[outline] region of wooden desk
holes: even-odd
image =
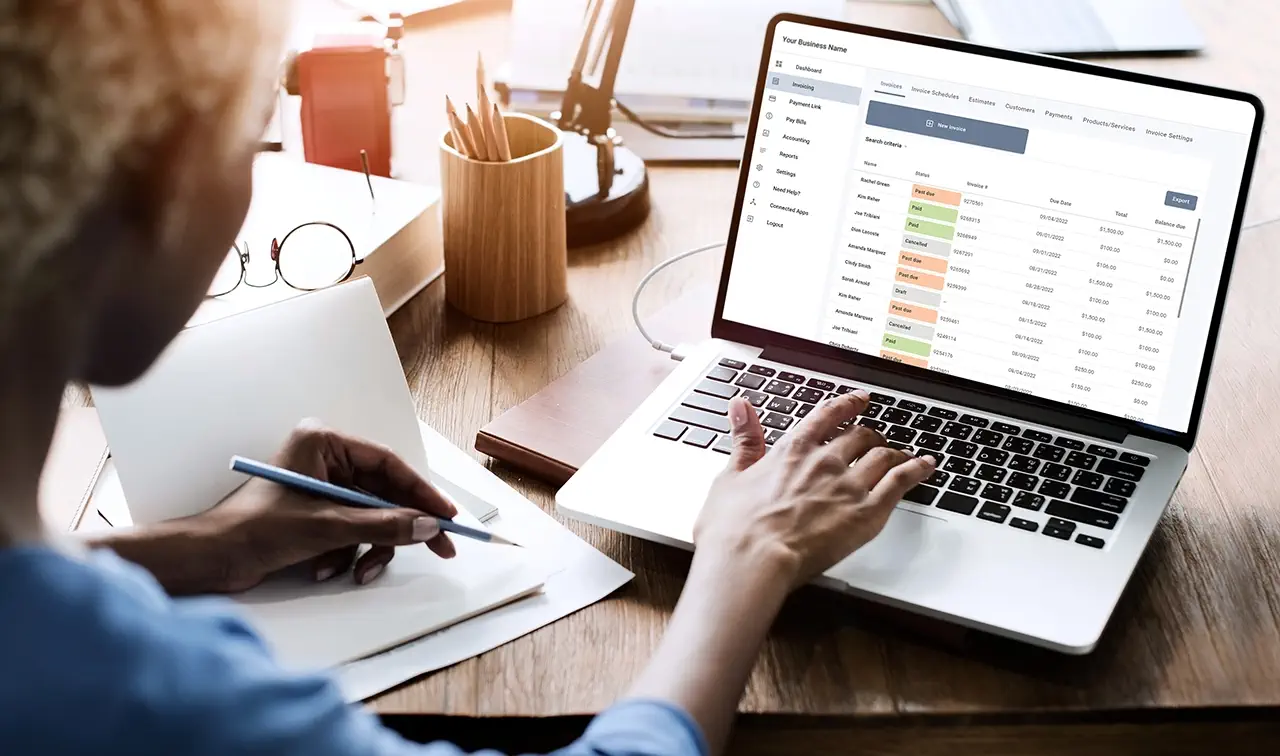
[[[1275,316],[1275,282],[1280,280],[1280,151],[1272,131],[1264,142],[1200,439],[1185,478],[1098,650],[1087,658],[1067,658],[988,638],[970,639],[961,648],[935,639],[922,640],[868,616],[866,605],[818,591],[803,591],[786,607],[762,654],[741,704],[744,716],[734,751],[801,753],[827,751],[1105,753],[1260,752],[1280,716],[1280,405],[1280,319]],[[421,417],[467,450],[480,426],[562,374],[628,328],[631,287],[653,263],[689,247],[724,237],[737,173],[725,168],[660,168],[652,170],[653,216],[642,229],[618,242],[571,252],[570,301],[557,311],[527,322],[497,327],[470,321],[445,307],[441,285],[433,285],[390,321]],[[652,651],[681,587],[689,558],[685,553],[571,522],[573,530],[638,574],[635,581],[610,599],[478,658],[383,695],[372,704],[379,713],[515,718],[584,715],[598,711],[623,693]],[[411,177],[434,181],[442,94],[467,97],[477,47],[495,70],[505,47],[507,11],[500,4],[442,18],[437,25],[411,30],[406,39],[411,92],[406,118],[424,139],[400,146]],[[1272,46],[1280,5],[1269,0],[1186,0],[1209,36],[1209,53],[1197,58],[1121,58],[1121,66],[1253,90],[1279,106],[1280,60]],[[853,20],[940,34],[951,30],[932,6],[856,3],[849,6]],[[683,263],[653,284],[646,310],[716,278],[719,260],[713,255]],[[480,723],[483,736],[512,742],[546,733],[543,721]],[[498,466],[497,473],[540,506],[553,509],[552,490]],[[419,735],[469,737],[466,721],[431,719],[425,725],[395,721]]]

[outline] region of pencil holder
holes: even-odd
[[[465,157],[455,149],[449,130],[441,137],[442,221],[447,302],[472,318],[488,322],[512,322],[544,313],[562,304],[567,299],[567,260],[562,140],[560,130],[538,119],[515,112],[503,114],[512,157],[509,162],[484,162]]]

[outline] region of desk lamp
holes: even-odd
[[[586,7],[584,33],[559,111],[550,116],[564,133],[564,173],[566,193],[567,242],[572,247],[618,237],[642,223],[648,215],[650,206],[647,173],[643,160],[624,146],[611,125],[614,86],[634,7],[634,0],[591,0]]]

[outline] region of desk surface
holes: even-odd
[[[802,591],[785,609],[756,666],[741,705],[744,712],[882,717],[910,722],[929,717],[1054,722],[1102,711],[1122,720],[1145,710],[1233,707],[1280,707],[1280,450],[1275,438],[1280,422],[1280,319],[1274,317],[1274,283],[1280,276],[1280,175],[1274,130],[1264,141],[1200,438],[1188,471],[1098,650],[1087,658],[1067,658],[992,639],[958,649],[867,618],[864,604],[815,590]],[[654,213],[641,229],[617,242],[571,252],[570,301],[553,313],[520,324],[496,326],[473,322],[446,307],[441,284],[432,285],[390,320],[420,416],[457,444],[470,450],[478,427],[556,379],[630,326],[628,306],[634,282],[657,261],[692,246],[724,237],[737,171],[725,168],[656,168],[651,173]],[[379,697],[373,704],[378,712],[520,717],[589,713],[606,706],[625,690],[654,649],[682,585],[689,555],[590,526],[568,523],[579,535],[638,574],[636,580],[614,597],[495,651]],[[467,97],[477,47],[494,66],[504,58],[508,12],[500,3],[442,16],[433,25],[412,29],[406,37],[410,92],[405,118],[424,139],[398,146],[409,177],[432,181],[437,171],[433,142],[442,127],[442,94]],[[1186,0],[1209,37],[1209,53],[1196,58],[1129,58],[1113,61],[1119,66],[1252,90],[1273,107],[1280,103],[1280,62],[1270,41],[1280,20],[1280,5],[1270,0]],[[933,6],[852,2],[850,19],[937,34],[953,33]],[[647,296],[647,311],[715,278],[719,260],[690,260],[656,281]],[[554,508],[550,488],[497,466],[497,474],[542,507]]]

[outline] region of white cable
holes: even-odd
[[[645,339],[654,349],[671,354],[674,359],[681,359],[683,355],[677,353],[677,345],[672,345],[652,337],[641,321],[639,310],[639,303],[641,295],[644,289],[654,276],[667,267],[679,261],[700,253],[725,246],[725,241],[720,241],[685,251],[663,261],[651,269],[640,281],[633,296],[632,307],[633,319],[638,330]]]

